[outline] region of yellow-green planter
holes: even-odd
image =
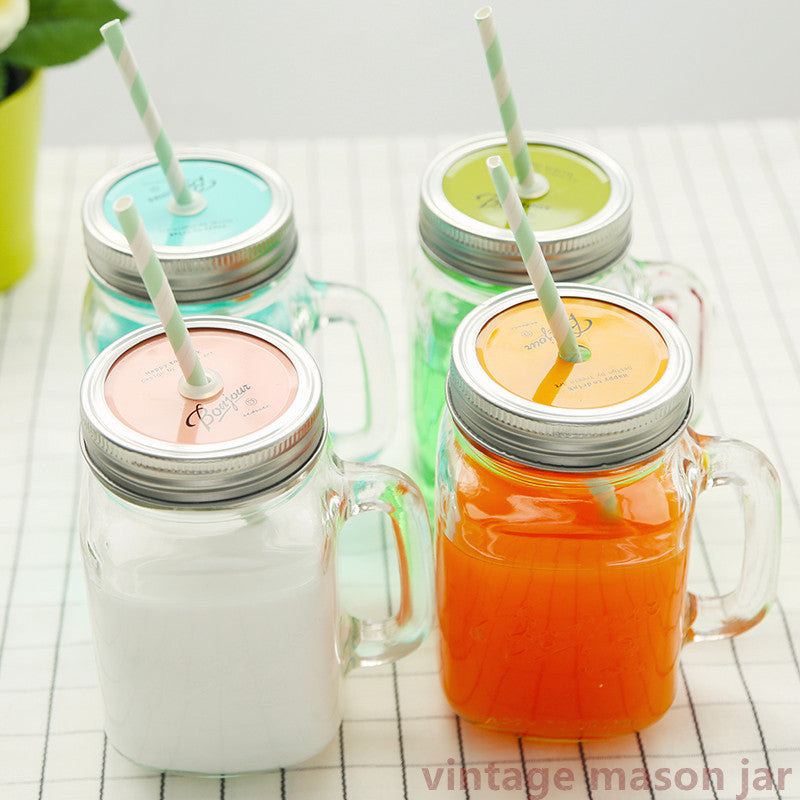
[[[25,274],[34,261],[34,193],[36,160],[38,147],[42,93],[42,72],[34,72],[24,85],[8,97],[0,101],[0,291],[5,290]]]

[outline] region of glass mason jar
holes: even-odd
[[[420,251],[413,276],[414,302],[412,371],[415,475],[430,498],[435,474],[436,440],[453,335],[459,322],[474,307],[493,295],[530,282],[497,197],[485,163],[488,156],[500,155],[509,169],[513,169],[504,136],[483,136],[457,144],[436,156],[422,178],[419,220]],[[705,290],[697,278],[680,265],[637,261],[630,256],[633,187],[621,166],[603,152],[582,142],[549,134],[535,133],[527,136],[534,168],[548,179],[550,189],[540,198],[522,201],[555,280],[595,284],[618,290],[655,305],[675,319],[689,339],[694,357],[695,410],[704,393],[703,378],[709,313]]]
[[[666,713],[675,696],[680,648],[687,642],[729,638],[761,621],[775,595],[780,540],[780,497],[777,473],[762,453],[742,442],[697,434],[687,425],[691,415],[691,353],[686,339],[666,315],[621,293],[577,284],[561,284],[567,309],[579,323],[584,362],[574,365],[559,358],[553,338],[540,332],[547,323],[534,290],[522,288],[497,296],[470,312],[456,330],[440,437],[435,506],[437,537],[436,571],[442,683],[450,704],[466,721],[515,735],[558,740],[594,739],[634,733]],[[720,597],[697,596],[687,590],[687,569],[696,499],[708,487],[736,484],[746,533],[739,586]]]
[[[342,717],[342,679],[352,669],[389,663],[415,650],[431,628],[433,613],[433,575],[430,528],[421,492],[402,474],[388,467],[341,461],[334,453],[327,438],[319,371],[309,353],[287,335],[252,321],[202,315],[187,321],[204,366],[222,376],[223,391],[205,400],[187,400],[178,392],[179,369],[160,326],[146,326],[109,345],[89,366],[81,386],[81,443],[86,465],[79,512],[80,539],[108,741],[135,763],[154,769],[218,775],[276,768],[301,762],[321,751],[336,734]],[[396,616],[383,620],[360,620],[341,609],[337,592],[337,550],[344,521],[364,511],[380,511],[390,516],[396,536],[402,596]]]
[[[167,182],[154,156],[126,164],[106,174],[91,187],[84,201],[82,215],[89,276],[81,317],[81,337],[85,363],[126,333],[158,320],[112,207],[116,199],[127,194],[133,196],[183,315],[211,314],[254,319],[289,334],[318,355],[319,333],[335,322],[350,326],[355,334],[355,348],[351,359],[336,362],[354,364],[353,385],[364,385],[365,401],[364,424],[355,431],[331,432],[338,450],[349,457],[367,459],[376,456],[389,440],[395,414],[393,359],[387,323],[379,306],[367,293],[353,286],[314,280],[306,275],[300,259],[291,192],[283,177],[256,160],[224,151],[201,149],[180,152],[181,164],[190,186],[207,200],[198,214],[182,215],[174,211]]]

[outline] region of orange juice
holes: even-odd
[[[687,563],[690,516],[662,457],[603,476],[607,486],[593,491],[572,475],[504,464],[500,471],[456,432],[454,437],[455,507],[439,522],[437,591],[441,640],[441,672],[445,692],[455,710],[470,721],[519,735],[558,739],[582,739],[611,736],[642,729],[667,711],[674,697],[679,653],[685,633]],[[619,512],[611,513],[602,501],[602,494],[612,494]]]
[[[598,287],[561,283],[558,287],[584,358],[580,364],[561,360],[536,292],[526,287],[490,298],[467,315],[455,332],[446,389],[447,408],[440,425],[436,483],[437,585],[442,683],[449,702],[465,719],[497,731],[545,739],[578,740],[629,734],[651,724],[668,710],[675,693],[680,650],[685,642],[731,638],[761,621],[774,597],[780,550],[780,498],[778,474],[762,453],[742,442],[697,434],[687,426],[692,410],[690,344],[668,317],[635,299]],[[704,490],[727,483],[737,485],[746,540],[739,585],[723,597],[695,596],[686,587],[689,545],[696,498]]]
[[[674,698],[679,652],[689,629],[691,601],[686,589],[688,546],[697,484],[699,449],[685,427],[691,410],[691,359],[686,341],[663,314],[621,295],[594,287],[561,284],[566,310],[585,360],[577,364],[561,360],[539,300],[531,289],[515,290],[487,301],[466,317],[456,333],[447,388],[448,409],[440,433],[436,507],[438,545],[437,583],[442,683],[451,705],[469,721],[517,735],[570,740],[612,736],[639,730],[663,715]]]

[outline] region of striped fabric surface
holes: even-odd
[[[635,184],[634,256],[680,262],[694,269],[709,286],[716,310],[708,407],[698,429],[745,439],[763,450],[778,468],[783,481],[784,543],[778,601],[762,623],[734,641],[688,645],[683,653],[678,697],[666,717],[641,734],[603,743],[540,744],[487,733],[459,720],[448,708],[438,682],[435,632],[418,652],[394,666],[355,671],[346,680],[345,716],[339,734],[316,759],[292,769],[222,780],[163,775],[140,769],[115,752],[104,737],[76,528],[81,466],[77,443],[77,393],[82,367],[77,326],[86,277],[80,221],[80,205],[90,184],[111,167],[147,149],[44,149],[39,169],[37,264],[27,279],[0,297],[0,708],[0,799],[5,800],[260,800],[264,798],[370,800],[445,798],[800,798],[800,337],[795,329],[800,294],[800,119],[767,119],[707,125],[557,131],[604,148],[629,171]],[[263,160],[285,175],[293,189],[305,267],[315,277],[360,284],[380,301],[390,322],[401,386],[408,384],[409,274],[418,255],[416,219],[420,175],[435,153],[471,132],[454,132],[452,136],[339,140],[191,142],[234,149]],[[732,490],[722,488],[701,498],[689,577],[695,592],[709,594],[729,590],[738,577],[742,546]],[[390,553],[376,535],[366,547],[344,547],[341,576],[345,601],[355,612],[374,606],[380,614],[397,601]],[[409,469],[409,392],[400,392],[397,434],[381,461]],[[341,383],[325,388],[334,422],[354,406],[344,364]],[[335,341],[324,357],[335,360],[341,351]]]

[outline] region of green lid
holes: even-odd
[[[627,252],[631,237],[632,188],[627,175],[615,161],[601,151],[582,142],[548,134],[527,134],[529,150],[535,170],[547,178],[550,188],[542,197],[522,201],[555,279],[560,281],[580,279],[610,266]],[[482,136],[459,144],[440,153],[427,169],[422,182],[419,228],[422,245],[438,260],[454,270],[492,283],[509,286],[526,284],[529,280],[511,232],[499,203],[485,162],[489,156],[500,155],[511,172],[513,166],[504,136]]]

